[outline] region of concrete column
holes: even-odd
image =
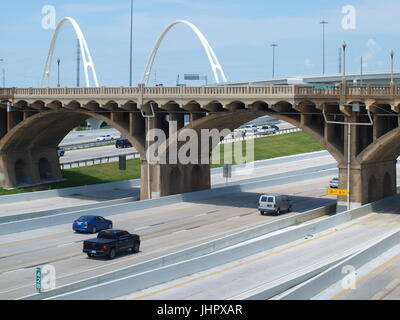
[[[12,112],[7,112],[7,131],[10,131],[17,125],[21,122],[23,121],[23,112],[17,111],[10,111]]]
[[[186,165],[178,164],[159,164],[150,166],[151,182],[151,188],[152,198],[162,197],[177,194],[192,192],[203,190],[210,189],[211,185],[210,176],[210,165],[200,165],[190,164]],[[142,181],[147,179],[148,170],[146,161],[142,161],[141,171],[142,175]],[[142,184],[141,196],[141,200],[148,199],[148,194],[147,183]]]
[[[368,203],[383,199],[397,194],[396,167],[396,160],[391,160],[389,161],[381,161],[377,162],[351,166],[350,175],[350,201],[352,209]],[[340,164],[339,169],[340,189],[347,189],[347,164]],[[338,197],[338,206],[345,208],[347,205],[347,197]]]
[[[160,163],[148,165],[147,159],[142,159],[141,164],[141,200],[148,199],[151,192],[151,198],[156,198],[176,194],[202,190],[210,188],[210,165],[194,164],[189,164],[185,165],[178,163],[169,164],[168,161],[169,157],[167,157],[167,163]],[[163,128],[165,131],[163,124],[163,119],[158,116],[146,120],[146,131],[153,128]],[[183,114],[176,114],[169,118],[172,120],[177,119],[180,124],[178,128],[183,126]]]
[[[0,109],[0,138],[4,137],[7,133],[7,111],[3,109]]]
[[[206,115],[202,113],[190,113],[190,121],[191,123],[199,119],[200,119]]]
[[[184,127],[184,114],[182,113],[170,113],[169,116],[169,121],[174,122],[176,122],[177,126],[176,127],[177,131],[178,131]],[[173,126],[170,125],[169,128],[169,135],[170,137],[173,132]]]
[[[27,186],[53,181],[59,181],[63,179],[57,152],[55,148],[39,148],[34,150],[16,150],[11,153],[0,153],[0,164],[3,175],[0,183],[3,188],[15,188],[23,185]]]

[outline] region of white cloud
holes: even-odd
[[[376,58],[378,55],[382,50],[382,49],[374,39],[369,39],[367,42],[367,51],[364,52],[363,57],[363,67],[366,68],[370,67],[372,63],[372,62],[376,63]]]
[[[311,68],[315,66],[313,63],[311,59],[307,58],[305,61],[304,65],[308,68]]]

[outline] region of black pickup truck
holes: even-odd
[[[113,260],[118,252],[131,250],[131,252],[135,253],[139,252],[140,244],[140,237],[135,234],[131,234],[127,231],[111,229],[110,229],[99,232],[97,238],[86,240],[83,243],[83,252],[87,253],[88,257],[101,256],[107,256]]]

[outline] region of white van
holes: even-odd
[[[273,213],[277,215],[284,211],[288,212],[292,211],[292,202],[290,198],[288,196],[279,194],[270,194],[266,195],[262,195],[259,200],[259,206],[258,210],[259,210],[262,216],[266,213]]]

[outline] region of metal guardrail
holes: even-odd
[[[241,134],[235,134],[232,138],[232,136],[225,139],[220,143],[224,144],[234,142],[236,142],[253,139],[268,137],[285,134],[297,132],[299,132],[303,130],[299,128],[293,128],[289,129],[279,130],[274,133],[268,133],[266,134],[254,132],[255,133],[246,133],[246,137],[234,137]]]
[[[106,163],[115,162],[118,160],[120,155],[126,156],[127,159],[135,159],[140,158],[140,154],[138,152],[134,153],[124,154],[112,155],[108,156],[89,159],[86,159],[60,163],[61,170],[83,167],[93,165]],[[111,161],[114,160],[116,161]]]
[[[109,145],[113,145],[117,139],[113,138],[112,140],[104,141],[98,142],[100,141],[91,142],[76,144],[60,145],[60,148],[66,151],[72,150],[83,149],[93,147],[105,146]]]

